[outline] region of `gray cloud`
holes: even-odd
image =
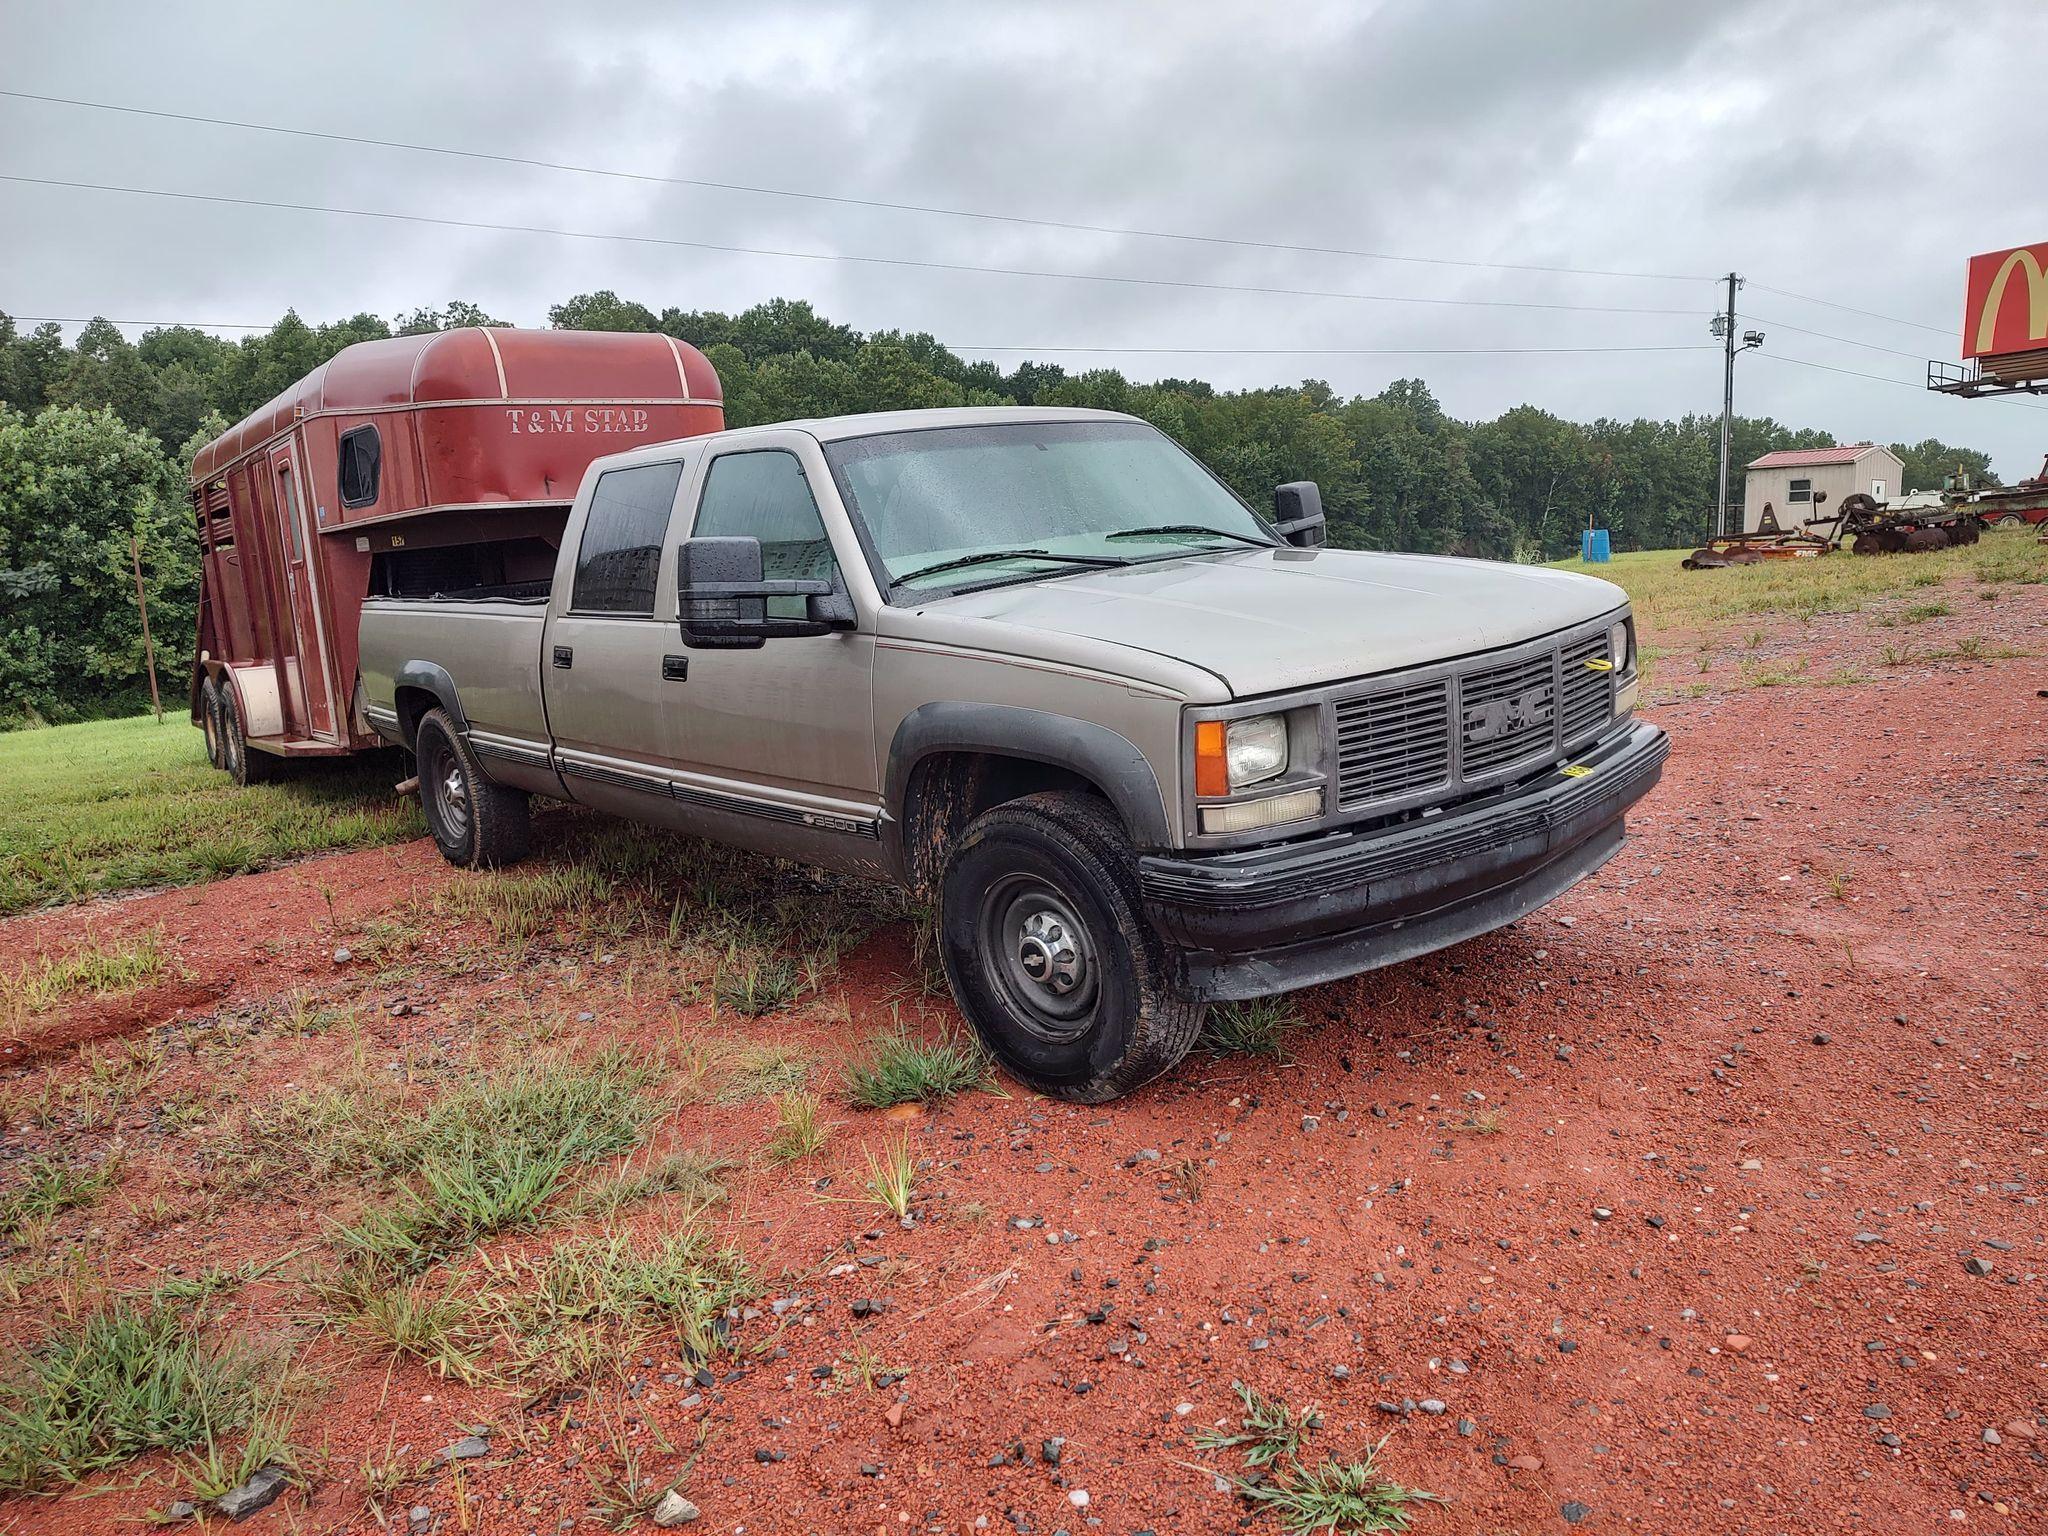
[[[1672,5],[1094,3],[995,8],[896,4],[415,6],[394,1],[342,10],[212,7],[204,15],[81,3],[8,15],[0,86],[628,169],[1088,222],[1474,259],[1752,277],[1742,307],[1767,317],[1768,355],[1742,361],[1738,407],[1857,439],[1937,436],[1991,448],[2007,475],[2031,472],[2048,442],[2048,419],[2018,401],[1962,402],[1792,364],[1792,357],[1918,384],[1923,356],[1954,358],[1963,262],[1971,252],[2041,238],[2048,177],[2011,105],[2029,99],[2048,38],[2048,13],[2030,4]],[[1258,285],[1680,309],[1670,317],[1422,307],[840,265],[154,201],[0,183],[0,309],[230,322],[397,311],[459,295],[528,324],[569,293],[606,286],[651,304],[732,309],[788,294],[858,327],[927,329],[954,346],[1446,347],[1705,344],[1714,286],[1431,267],[1043,229],[588,177],[0,100],[0,171],[738,244]],[[1525,401],[1581,418],[1717,410],[1719,357],[1703,351],[1647,355],[1358,358],[1125,354],[1060,360],[1246,385],[1318,376],[1351,393],[1420,373],[1456,414],[1481,417]],[[1765,284],[1950,328],[1935,335],[1766,293]],[[1901,357],[1791,332],[1787,325],[1900,349]]]

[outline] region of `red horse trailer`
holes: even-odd
[[[350,346],[199,451],[193,463],[190,490],[202,548],[201,606],[190,702],[214,762],[244,782],[261,777],[283,757],[341,755],[382,745],[360,713],[356,695],[358,614],[366,595],[545,581],[580,480],[592,459],[630,446],[717,431],[724,425],[720,383],[699,351],[663,335],[477,328],[366,342]]]

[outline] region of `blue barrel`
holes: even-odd
[[[1611,555],[1609,529],[1588,529],[1581,532],[1581,559],[1587,563],[1605,563],[1610,561]]]

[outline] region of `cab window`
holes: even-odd
[[[798,458],[786,450],[765,450],[721,455],[709,466],[693,530],[694,536],[752,536],[761,542],[764,579],[837,579],[837,566],[821,517]],[[804,618],[805,598],[770,598],[766,609],[769,617]]]
[[[652,617],[661,550],[681,475],[681,462],[665,462],[607,471],[597,481],[579,547],[571,606],[575,612]]]

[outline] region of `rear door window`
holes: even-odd
[[[597,480],[578,552],[571,609],[577,612],[652,617],[662,547],[683,468],[679,460],[607,471]]]

